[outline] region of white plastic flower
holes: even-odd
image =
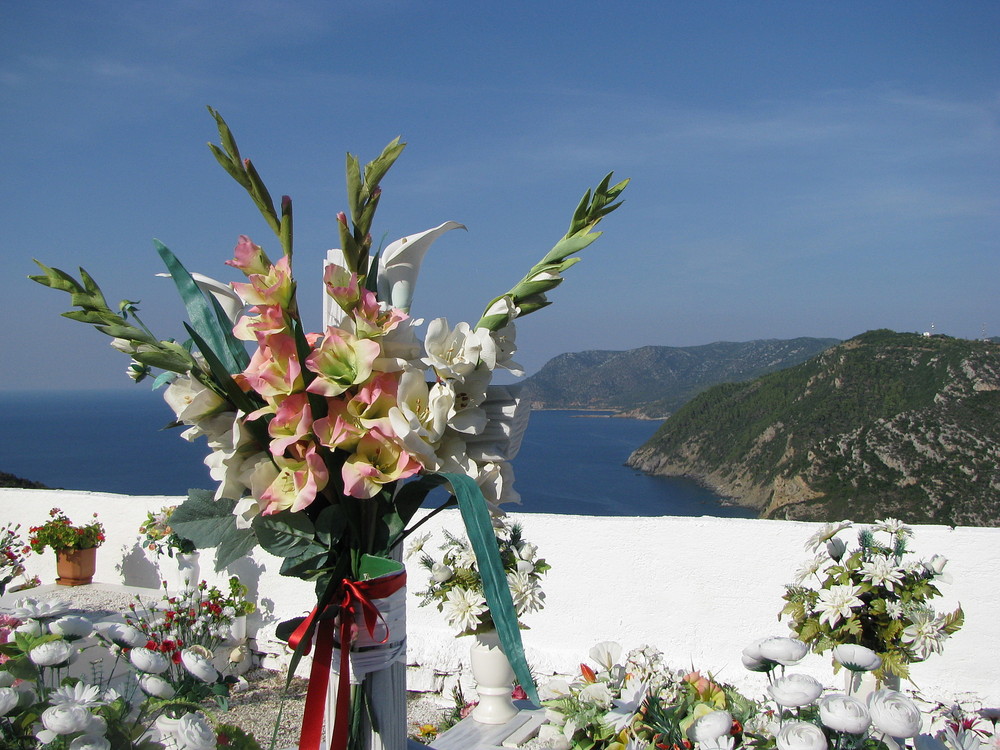
[[[911,646],[919,660],[927,659],[933,653],[942,651],[944,642],[948,636],[943,630],[941,622],[931,612],[917,611],[911,615],[912,624],[906,627],[902,632],[901,640]]]
[[[38,645],[30,650],[28,656],[33,663],[41,667],[62,666],[68,664],[75,655],[75,650],[66,640],[51,641]]]
[[[867,705],[873,724],[881,731],[894,738],[906,738],[915,736],[921,731],[922,719],[919,709],[911,699],[902,693],[892,690],[883,689],[875,691],[868,696]]]
[[[26,598],[16,602],[8,611],[9,615],[23,621],[30,619],[45,619],[58,617],[69,611],[72,607],[72,603],[66,600],[54,599],[39,601],[32,598]]]
[[[877,669],[881,666],[882,660],[873,650],[863,646],[854,644],[839,644],[833,648],[833,658],[844,667],[854,672],[865,672]]]
[[[786,666],[796,665],[807,654],[809,649],[808,645],[797,639],[778,636],[763,639],[757,646],[760,656],[764,659]]]
[[[49,623],[49,631],[60,636],[67,639],[77,639],[89,636],[93,630],[93,625],[86,617],[74,615],[60,617]]]
[[[41,715],[41,720],[45,728],[56,735],[65,735],[85,731],[92,723],[92,715],[88,709],[78,704],[59,704],[47,708]]]
[[[912,536],[912,529],[898,519],[890,518],[886,518],[876,523],[873,527],[873,531],[882,531],[900,537],[905,537]]]
[[[841,694],[830,694],[822,699],[819,704],[819,713],[822,723],[831,730],[856,734],[860,734],[866,730],[871,722],[868,710],[864,703],[855,697]]]
[[[834,628],[841,618],[850,618],[852,607],[861,607],[865,603],[859,598],[860,588],[849,585],[834,585],[829,588],[820,590],[817,603],[820,610],[820,615],[819,619],[821,623],[825,622]]]
[[[120,646],[131,648],[144,645],[148,640],[146,636],[138,629],[133,626],[123,623],[103,622],[97,624],[96,629],[98,634],[106,640],[110,641]]]
[[[852,526],[852,522],[847,520],[837,523],[824,523],[806,542],[805,547],[811,551],[816,552],[831,539],[836,536],[839,532]]]
[[[172,698],[176,690],[169,682],[155,674],[144,674],[139,677],[139,686],[146,694],[157,698],[166,699]]]
[[[19,699],[19,693],[11,687],[0,687],[0,717],[5,716],[18,705]]]
[[[882,586],[891,591],[903,581],[904,575],[903,571],[891,563],[887,558],[877,557],[862,564],[860,570],[863,579],[869,581],[875,586]]]
[[[475,629],[481,622],[480,617],[486,610],[485,600],[481,594],[467,589],[456,587],[448,591],[442,607],[442,611],[449,625],[462,631]]]
[[[443,583],[449,580],[453,577],[454,573],[453,569],[444,563],[436,562],[431,569],[430,576],[432,580],[438,583]]]
[[[95,734],[84,734],[73,739],[69,746],[69,750],[111,750],[112,747],[110,741],[105,737]]]
[[[181,658],[183,665],[187,671],[199,680],[208,683],[215,682],[219,676],[217,671],[208,658],[192,649],[184,649],[181,653]]]
[[[167,670],[169,666],[169,662],[166,657],[160,653],[144,647],[138,647],[131,650],[129,656],[130,661],[139,671],[151,674],[158,674]]]
[[[540,610],[544,607],[544,601],[545,595],[542,591],[536,579],[524,572],[516,571],[507,574],[507,580],[516,610],[519,615]]]
[[[803,674],[790,674],[776,680],[766,689],[778,705],[786,708],[799,707],[811,703],[819,697],[823,690],[822,684],[813,677]]]
[[[404,555],[404,560],[408,560],[415,555],[420,553],[431,536],[430,532],[425,532],[425,533],[417,535],[413,538]]]
[[[604,721],[615,728],[616,733],[620,733],[631,721],[642,705],[647,693],[648,687],[647,683],[637,679],[629,678],[622,688],[620,698],[612,700],[613,708],[604,716]]]
[[[715,739],[730,732],[733,722],[732,715],[726,710],[715,710],[701,716],[692,723],[687,732],[688,738],[699,743]]]
[[[596,644],[589,650],[589,656],[606,671],[610,671],[618,662],[621,656],[622,648],[617,642],[609,641],[604,641]]]
[[[205,717],[197,713],[190,713],[181,717],[174,730],[174,734],[180,747],[184,750],[216,750],[216,733]]]
[[[824,750],[828,747],[826,738],[822,730],[814,724],[800,721],[790,721],[782,725],[775,738],[778,750]]]
[[[828,561],[828,558],[822,555],[816,555],[811,559],[802,564],[797,571],[795,579],[796,583],[801,583],[810,577],[817,574]]]
[[[74,685],[59,687],[50,693],[49,700],[52,705],[70,704],[79,705],[89,709],[104,704],[100,697],[100,686],[86,684],[81,682]]]
[[[590,703],[603,708],[609,708],[612,706],[613,696],[607,684],[603,682],[595,682],[586,685],[578,694],[579,700],[584,703]]]

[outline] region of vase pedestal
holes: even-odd
[[[500,645],[499,635],[494,631],[475,634],[475,641],[470,648],[471,667],[476,684],[479,702],[470,715],[478,723],[496,725],[505,724],[519,713],[512,700],[512,689],[515,676],[507,658]]]

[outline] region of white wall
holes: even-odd
[[[765,678],[742,669],[739,652],[753,640],[770,634],[787,635],[787,625],[777,620],[783,589],[807,554],[802,545],[819,524],[770,520],[669,517],[593,517],[514,513],[552,569],[545,580],[546,609],[525,618],[531,629],[522,633],[530,665],[543,681],[547,674],[575,672],[594,642],[617,640],[626,650],[647,644],[661,648],[672,667],[700,669],[756,694],[762,692]],[[913,668],[914,678],[925,696],[946,701],[972,693],[986,705],[1000,705],[1000,600],[995,593],[1000,566],[1000,528],[917,526],[912,550],[919,557],[943,553],[955,582],[942,585],[944,597],[935,601],[938,611],[953,609],[960,601],[966,613],[966,626],[947,642],[944,652]],[[182,501],[176,497],[137,497],[68,491],[0,489],[0,524],[19,521],[25,529],[46,520],[49,508],[59,506],[76,522],[96,511],[108,530],[108,542],[99,551],[96,581],[154,587],[159,576],[151,559],[140,547],[138,529],[147,511]],[[426,572],[412,559],[409,564],[408,651],[410,689],[448,691],[467,660],[468,638],[455,639],[434,606],[419,608],[416,593],[426,585]],[[278,576],[279,560],[263,552],[213,576],[210,563],[203,559],[202,576],[213,583],[235,573],[257,594],[264,618],[258,641],[264,651],[277,653],[280,649],[269,636],[275,622],[307,612],[314,602],[311,584]],[[435,533],[427,547],[433,551],[442,540],[440,529],[462,530],[458,511],[445,511],[423,527]],[[796,670],[810,672],[831,686],[839,685],[826,658],[810,654]],[[47,583],[55,581],[54,554],[32,555],[29,568]]]

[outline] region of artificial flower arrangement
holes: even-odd
[[[936,583],[949,580],[944,570],[947,560],[938,554],[924,560],[904,560],[912,530],[896,519],[887,519],[858,531],[858,548],[850,550],[839,534],[853,525],[848,521],[823,525],[808,541],[805,547],[817,554],[800,569],[796,584],[787,586],[781,615],[789,615],[791,629],[799,639],[821,653],[841,644],[853,644],[867,647],[878,657],[879,663],[874,670],[876,679],[883,683],[889,675],[909,679],[909,664],[926,660],[931,654],[942,651],[945,640],[961,628],[965,617],[960,606],[950,613],[938,614],[927,602],[941,595]]]
[[[0,644],[0,747],[11,750],[166,750],[180,748],[207,750],[223,747],[238,750],[260,750],[260,745],[242,729],[219,721],[200,701],[214,696],[222,706],[229,682],[218,673],[206,656],[209,630],[191,632],[188,642],[175,641],[170,649],[150,635],[153,631],[140,618],[132,624],[105,621],[94,626],[87,618],[70,613],[70,603],[57,600],[39,601],[28,599],[19,601],[5,618],[5,624],[14,628]],[[108,675],[91,667],[89,680],[72,676],[69,669],[94,639],[116,657]],[[120,662],[128,665],[130,679],[116,679],[114,689],[109,685]]]
[[[26,556],[31,552],[30,546],[26,546],[20,535],[20,524],[13,525],[7,524],[0,532],[0,597],[4,594],[7,588],[15,579],[20,578],[20,583],[16,586],[20,590],[28,589],[38,586],[41,582],[38,576],[28,577],[25,571]]]
[[[50,519],[41,525],[29,528],[29,546],[36,553],[42,553],[48,546],[54,551],[87,549],[101,546],[105,540],[105,531],[103,525],[97,520],[98,514],[94,512],[92,521],[75,527],[64,512],[56,507],[49,511]]]
[[[145,548],[156,553],[157,556],[165,555],[171,557],[176,553],[185,554],[190,554],[196,551],[196,547],[192,541],[177,534],[170,524],[170,519],[177,506],[167,506],[154,513],[150,511],[138,531],[143,536],[142,543]]]
[[[333,640],[366,649],[378,644],[357,641],[373,637],[380,610],[372,603],[400,595],[406,571],[393,559],[414,514],[432,490],[443,486],[452,494],[438,509],[457,503],[484,579],[484,593],[502,644],[520,683],[534,700],[537,696],[523,652],[514,608],[492,532],[489,508],[514,498],[511,464],[524,411],[512,389],[488,386],[497,367],[521,373],[514,360],[514,320],[550,304],[547,295],[579,259],[573,256],[597,239],[596,225],[616,207],[627,180],[612,186],[609,175],[579,202],[565,235],[514,287],[490,301],[476,324],[431,320],[421,341],[409,312],[421,259],[434,239],[462,225],[450,221],[375,249],[371,231],[385,175],[406,146],[394,139],[375,160],[363,166],[354,154],[347,157],[348,212],[336,215],[341,248],[329,252],[323,279],[326,305],[324,329],[311,334],[301,320],[293,274],[292,200],[285,195],[277,208],[251,160],[242,157],[228,125],[212,110],[222,145],[209,145],[218,162],[250,196],[279,242],[281,255],[277,262],[247,236],[241,236],[229,265],[244,274],[247,282],[227,284],[188,271],[164,244],[154,243],[188,309],[190,341],[159,340],[138,318],[136,304],[127,300],[112,310],[94,279],[80,268],[80,280],[42,263],[35,281],[70,294],[75,309],[63,315],[95,326],[131,357],[130,374],[137,382],[161,369],[154,381],[187,429],[184,438],[206,437],[211,452],[206,462],[219,485],[215,492],[194,490],[172,516],[172,527],[202,549],[215,547],[218,570],[258,546],[284,559],[280,572],[315,582],[317,602],[309,616],[281,628],[294,650],[289,673],[316,641],[302,746],[318,747]],[[377,727],[379,706],[371,699],[367,674],[356,674],[359,689],[349,688],[350,653],[341,650],[333,747],[360,746],[365,716]]]
[[[493,631],[495,626],[483,592],[483,583],[475,555],[468,540],[445,530],[445,541],[439,548],[444,552],[440,561],[427,554],[421,555],[420,564],[430,572],[429,584],[422,596],[421,606],[432,603],[444,614],[448,625],[457,629],[463,635]],[[494,527],[500,557],[518,618],[543,608],[545,595],[541,588],[541,578],[551,568],[538,554],[537,546],[524,540],[521,524],[510,524],[504,517],[494,518]],[[521,629],[527,627],[519,622]]]

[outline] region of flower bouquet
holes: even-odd
[[[196,551],[196,547],[192,541],[177,534],[170,524],[170,519],[177,506],[166,506],[156,513],[148,512],[146,521],[137,529],[142,536],[142,545],[151,551],[155,552],[157,556],[165,555],[172,558],[175,553],[190,554]]]
[[[546,296],[579,259],[571,256],[597,239],[596,224],[614,208],[627,180],[612,186],[609,175],[579,203],[565,236],[513,288],[491,300],[476,325],[432,320],[421,342],[409,311],[421,259],[435,238],[462,225],[452,222],[373,248],[372,227],[383,179],[406,145],[395,139],[366,166],[350,153],[347,158],[348,213],[337,214],[341,248],[330,252],[323,280],[326,296],[326,326],[310,333],[301,320],[292,270],[293,244],[292,200],[285,196],[276,207],[252,161],[243,158],[224,119],[212,109],[222,145],[210,145],[218,162],[248,193],[278,240],[282,256],[275,261],[247,236],[241,236],[229,265],[246,275],[246,282],[227,284],[188,271],[164,244],[154,243],[189,311],[188,342],[157,339],[137,316],[136,304],[126,300],[113,311],[93,278],[81,268],[80,280],[42,264],[36,282],[69,293],[76,309],[63,315],[95,326],[131,357],[130,375],[138,381],[155,374],[189,439],[205,437],[211,451],[208,461],[217,491],[194,491],[172,516],[172,527],[202,549],[217,547],[216,566],[220,569],[257,546],[283,559],[281,573],[314,582],[317,602],[309,616],[282,629],[294,650],[290,670],[310,648],[315,648],[301,747],[318,747],[328,668],[339,645],[337,699],[332,748],[361,747],[361,718],[381,724],[368,673],[353,662],[358,688],[349,689],[350,651],[405,643],[384,615],[406,582],[397,547],[413,529],[409,522],[432,489],[445,486],[452,493],[440,507],[458,504],[484,579],[484,592],[506,652],[523,686],[533,698],[536,693],[523,654],[514,609],[493,536],[489,507],[512,498],[510,459],[517,446],[518,399],[509,389],[488,387],[495,368],[516,370],[513,320],[550,304]],[[387,649],[382,671],[398,657]]]
[[[817,555],[800,568],[796,584],[787,586],[784,598],[786,602],[781,614],[790,616],[790,627],[799,639],[821,653],[842,644],[859,645],[871,650],[880,661],[872,670],[877,680],[882,683],[890,676],[909,678],[909,664],[926,660],[933,653],[942,651],[945,640],[961,628],[965,617],[960,606],[950,613],[937,614],[927,601],[940,596],[937,581],[948,580],[945,558],[935,554],[930,559],[904,561],[912,531],[898,520],[886,519],[859,531],[857,548],[851,552],[839,534],[853,525],[848,521],[823,525],[805,546]],[[834,667],[838,670],[843,663],[834,658]]]
[[[483,592],[483,581],[478,569],[475,553],[467,540],[445,531],[446,541],[439,548],[445,552],[440,561],[424,553],[419,563],[431,573],[428,587],[423,593],[422,606],[433,603],[443,612],[449,625],[460,631],[459,636],[495,630],[495,626]],[[494,525],[500,557],[518,617],[543,608],[545,595],[540,586],[541,578],[551,567],[538,556],[536,546],[524,540],[520,523],[508,524],[505,518],[495,518]],[[519,622],[521,629],[527,627]]]
[[[97,520],[97,513],[93,514],[93,520],[86,524],[74,526],[68,517],[58,508],[54,508],[49,511],[50,519],[41,525],[29,528],[29,546],[36,553],[42,553],[47,546],[56,552],[67,550],[79,550],[99,547],[105,542],[104,526]]]
[[[25,559],[32,549],[25,545],[20,536],[20,525],[7,524],[0,532],[0,597],[6,592],[7,588],[16,578],[21,577],[21,583],[16,587],[21,590],[27,589],[40,585],[40,580],[36,575],[29,579],[25,572]]]

